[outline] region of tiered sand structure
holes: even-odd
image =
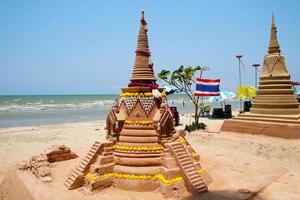
[[[263,70],[261,75],[256,98],[250,111],[250,113],[240,114],[235,119],[225,121],[221,129],[223,131],[231,131],[245,133],[262,134],[287,138],[300,138],[300,113],[299,104],[296,99],[287,68],[285,62],[285,58],[281,53],[279,44],[277,38],[277,33],[273,14],[272,18],[272,22],[270,42],[268,52],[264,59],[263,66]]]
[[[71,159],[78,157],[77,155],[70,150],[70,148],[64,145],[53,145],[53,146],[45,150],[44,153],[46,154],[48,162],[52,163],[55,162],[63,161]]]
[[[83,186],[87,187],[91,190],[100,189],[111,186],[128,190],[141,191],[149,191],[158,190],[168,197],[172,196],[173,192],[184,192],[187,190],[193,193],[199,193],[207,191],[207,182],[209,178],[199,162],[201,158],[195,153],[182,134],[177,131],[174,126],[174,118],[170,109],[167,104],[167,99],[165,95],[161,93],[163,89],[158,87],[153,70],[153,65],[150,59],[146,22],[144,18],[144,13],[142,12],[135,63],[131,79],[128,87],[123,88],[118,100],[109,112],[106,122],[107,124],[107,142],[102,143],[96,142],[78,166],[71,174],[65,183],[68,189],[73,189]]]

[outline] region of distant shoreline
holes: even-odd
[[[60,124],[72,122],[80,122],[98,120],[104,120],[109,110],[114,103],[118,96],[119,95],[107,95],[103,94],[99,95],[94,94],[95,95],[24,95],[0,96],[0,128],[9,127],[15,127],[35,125],[39,126],[47,124]],[[168,95],[169,106],[175,106],[180,114],[194,113],[194,108],[191,102],[186,95],[181,94]],[[225,101],[232,105],[232,111],[237,107],[237,101],[233,100],[234,101]],[[212,107],[221,107],[220,101],[211,103]]]

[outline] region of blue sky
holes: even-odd
[[[300,40],[300,1],[260,0],[228,1],[154,1],[113,1],[89,0],[85,1],[73,0],[19,0],[0,0],[0,95],[11,94],[85,94],[118,93],[120,88],[127,85],[133,66],[139,25],[140,11],[145,9],[145,16],[148,23],[150,47],[156,73],[163,69],[173,70],[181,65],[202,65],[210,67],[210,71],[203,76],[207,78],[221,78],[221,88],[227,90],[235,90],[238,82],[238,64],[235,56],[238,52],[244,55],[243,59],[246,69],[243,73],[243,84],[254,85],[254,71],[251,66],[254,63],[262,63],[268,47],[272,12],[274,12],[282,52],[286,57],[289,72],[293,80],[300,81],[299,64]]]

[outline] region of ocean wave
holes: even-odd
[[[107,109],[113,105],[117,96],[101,96],[97,97],[93,96],[52,96],[22,97],[4,97],[0,98],[0,112],[33,112],[56,111],[72,110],[97,109]],[[172,96],[168,98],[168,102],[169,106],[184,107],[192,107],[193,104],[191,100],[186,97],[188,96]],[[207,98],[204,98],[204,103],[208,103],[214,106],[220,107],[220,102],[209,102]],[[230,100],[226,100],[226,104],[231,104],[235,107],[238,101],[234,99]]]
[[[97,109],[106,108],[112,106],[114,102],[113,100],[102,100],[98,101],[81,102],[71,103],[52,103],[32,102],[28,102],[24,104],[11,103],[11,104],[0,105],[0,111],[8,111],[6,112],[13,111],[23,111],[28,112],[45,111],[49,111],[70,110],[91,109],[99,108]]]

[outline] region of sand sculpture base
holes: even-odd
[[[298,120],[292,119],[292,115],[289,119],[287,118],[280,118],[280,116],[274,119],[268,118],[255,118],[255,114],[248,114],[244,116],[242,115],[236,118],[226,120],[225,119],[220,131],[229,132],[234,132],[252,134],[260,135],[264,135],[289,139],[300,139],[300,121]]]
[[[86,156],[76,168],[71,172],[69,177],[65,183],[68,189],[74,189],[83,186],[90,191],[98,190],[112,186],[126,190],[142,192],[159,191],[163,196],[168,198],[173,196],[174,191],[183,192],[200,193],[207,190],[207,186],[211,181],[210,176],[201,168],[199,155],[194,152],[182,135],[177,140],[163,143],[162,145],[154,146],[150,149],[138,149],[140,146],[132,146],[132,149],[124,148],[123,144],[119,142],[110,142],[108,141],[104,143],[96,142]]]
[[[98,190],[112,186],[122,189],[134,191],[152,191],[156,190],[160,191],[163,196],[168,198],[173,196],[173,191],[183,192],[187,191],[191,193],[203,193],[208,191],[208,184],[212,183],[209,176],[200,164],[200,157],[193,149],[185,139],[185,134],[176,130],[174,123],[174,118],[172,112],[168,106],[166,96],[162,94],[159,98],[155,98],[151,92],[151,88],[143,87],[133,87],[129,88],[122,88],[122,93],[116,103],[109,112],[106,122],[107,141],[103,142],[95,142],[86,155],[76,167],[71,172],[65,183],[66,188],[70,190],[82,187],[87,188],[91,191]],[[159,87],[157,91],[163,91]]]

